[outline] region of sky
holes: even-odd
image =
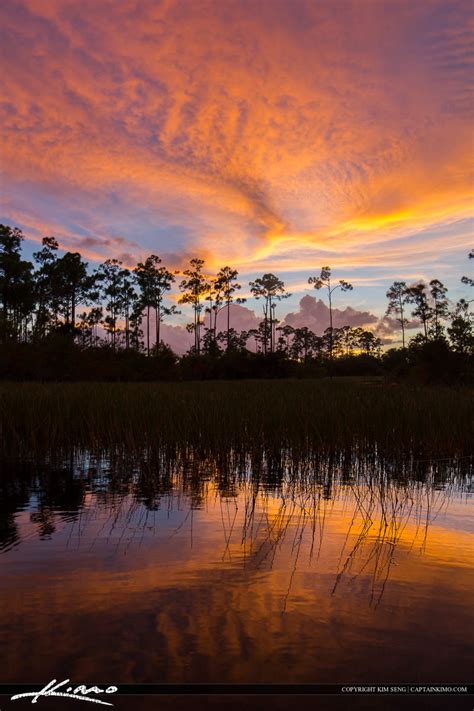
[[[385,291],[394,280],[442,279],[453,301],[468,294],[459,277],[469,273],[468,251],[473,248],[473,12],[471,0],[198,0],[3,0],[0,6],[2,93],[0,107],[1,191],[0,222],[20,227],[27,238],[25,253],[32,254],[44,235],[55,235],[63,249],[80,251],[93,267],[112,256],[130,265],[154,252],[169,266],[181,270],[194,255],[205,259],[209,274],[228,264],[238,268],[245,296],[249,281],[270,270],[283,279],[292,296],[281,305],[280,317],[289,312],[299,318],[311,305],[305,297],[321,297],[306,282],[325,265],[331,265],[335,277],[350,280],[355,290],[337,296],[336,305],[380,319],[386,308]],[[261,305],[249,299],[244,309],[261,311]]]

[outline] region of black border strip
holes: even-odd
[[[466,696],[474,694],[474,684],[423,684],[419,683],[401,684],[303,684],[248,683],[240,684],[199,683],[184,684],[162,683],[144,684],[97,683],[93,684],[103,689],[114,686],[118,690],[112,694],[98,694],[97,698],[105,699],[108,695],[110,700],[117,696],[147,695],[175,696],[182,695],[334,695],[357,696],[374,694],[379,696],[398,695]],[[24,693],[40,692],[46,683],[29,684],[0,683],[0,695],[11,696]],[[87,687],[94,686],[88,682]],[[76,685],[74,681],[70,685]]]

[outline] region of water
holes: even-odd
[[[89,683],[164,682],[467,683],[474,667],[474,654],[468,630],[473,628],[472,596],[474,573],[472,477],[457,467],[386,463],[356,459],[300,463],[295,467],[286,455],[275,471],[265,458],[258,467],[249,459],[225,460],[170,457],[123,459],[82,454],[43,464],[10,462],[2,474],[0,561],[0,651],[3,682],[39,682],[68,677]]]

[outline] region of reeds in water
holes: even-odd
[[[275,452],[288,448],[305,452],[377,447],[378,452],[430,458],[467,456],[471,454],[474,428],[472,391],[438,387],[411,387],[373,382],[288,380],[283,381],[201,382],[183,383],[119,384],[76,383],[72,384],[6,383],[0,385],[0,439],[3,450],[14,452],[75,447],[97,450],[117,447],[132,450],[189,444],[195,450],[227,451],[231,448]]]

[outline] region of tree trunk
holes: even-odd
[[[76,298],[75,291],[73,288],[71,303],[71,314],[72,330],[73,340],[74,338],[74,334],[76,315]]]
[[[272,304],[271,297],[269,298],[269,302],[270,328],[270,353],[273,353],[273,321]]]
[[[158,347],[161,341],[161,308],[160,301],[158,306],[157,313],[157,328],[156,337],[157,347]]]
[[[332,300],[331,293],[329,290],[329,304],[330,326],[329,352],[330,366],[330,377],[332,377],[333,367],[332,369],[333,361],[333,329],[332,306]]]
[[[267,319],[268,303],[268,299],[264,307],[264,334],[263,345],[263,349],[265,356],[267,353],[267,341],[268,337],[267,328]]]
[[[149,357],[150,353],[150,306],[148,303],[147,308],[147,354]]]
[[[129,349],[130,342],[129,329],[129,316],[128,303],[127,305],[125,317],[125,333],[126,345],[126,349]]]
[[[195,343],[194,345],[196,353],[199,353],[198,344],[198,335],[197,331],[198,325],[197,326],[198,318],[198,303],[197,300],[194,306],[194,333]]]

